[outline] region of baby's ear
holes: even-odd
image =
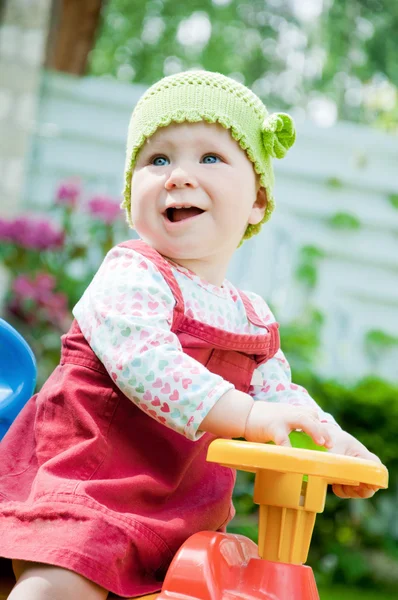
[[[267,207],[268,201],[266,189],[263,187],[259,187],[257,191],[256,199],[253,205],[249,221],[250,224],[257,224],[261,222],[264,216]]]

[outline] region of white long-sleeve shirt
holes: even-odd
[[[165,425],[193,440],[201,438],[200,424],[219,398],[235,386],[210,370],[184,352],[178,338],[171,330],[175,299],[166,281],[154,264],[133,249],[116,247],[110,251],[73,312],[84,336],[116,384],[128,398],[151,416]],[[173,273],[181,290],[187,315],[206,324],[238,334],[264,335],[266,331],[250,322],[237,289],[226,279],[221,287],[212,285],[183,267],[171,265]],[[303,387],[292,383],[290,367],[283,353],[280,349],[273,358],[256,368],[249,391],[254,400],[312,406],[318,409],[321,420],[335,423],[333,417],[322,410]],[[273,314],[264,300],[254,293],[245,292],[258,315],[265,323],[275,322]]]

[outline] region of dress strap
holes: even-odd
[[[258,315],[255,310],[251,301],[245,293],[241,290],[237,290],[243,302],[246,312],[248,318],[251,323],[259,327],[264,328],[268,327],[264,322]]]
[[[117,245],[120,247],[124,247],[132,249],[151,261],[155,265],[166,281],[172,292],[176,303],[173,312],[173,330],[178,329],[180,323],[184,317],[185,308],[182,293],[168,261],[158,252],[141,239],[137,240],[128,240]]]
[[[248,318],[251,323],[257,326],[267,329],[269,336],[269,350],[266,355],[257,357],[259,364],[266,361],[278,351],[280,347],[279,324],[275,322],[267,324],[260,318],[255,310],[251,301],[243,291],[238,290],[240,296],[243,302],[246,312]]]

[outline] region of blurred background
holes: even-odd
[[[260,235],[238,249],[228,276],[238,286],[256,291],[267,299],[281,324],[282,345],[291,363],[294,376],[339,423],[379,455],[390,471],[390,489],[367,501],[342,501],[330,494],[325,513],[317,519],[310,560],[325,600],[362,598],[398,598],[398,24],[397,0],[193,0],[183,3],[165,0],[0,0],[0,315],[14,325],[30,343],[38,360],[40,386],[59,360],[60,336],[69,328],[73,307],[111,246],[134,235],[126,226],[120,210],[126,131],[131,111],[143,91],[160,77],[195,67],[222,72],[253,88],[270,110],[288,111],[295,117],[298,133],[296,144],[283,161],[275,161],[277,210]],[[238,480],[235,497],[238,513],[230,529],[256,538],[256,510],[251,501],[251,480],[247,475]]]

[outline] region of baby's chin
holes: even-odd
[[[138,234],[141,239],[160,254],[165,257],[177,262],[179,260],[188,259],[192,258],[192,250],[179,242],[174,244],[165,240],[159,239],[154,235],[149,234],[136,228]],[[200,253],[198,248],[198,254]]]
[[[179,263],[185,261],[191,261],[200,260],[204,258],[203,253],[203,249],[197,248],[187,248],[186,246],[183,248],[176,248],[172,246],[165,244],[154,244],[153,247],[163,256],[175,262]]]

